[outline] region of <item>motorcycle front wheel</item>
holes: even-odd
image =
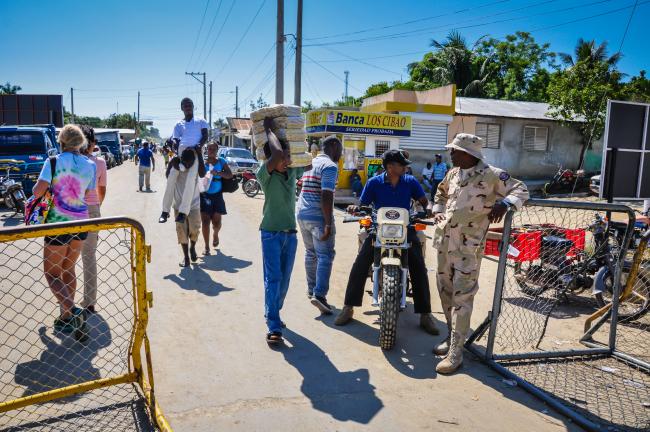
[[[638,275],[631,294],[625,301],[619,302],[618,313],[618,320],[628,322],[637,320],[647,313],[650,308],[650,278],[645,274],[640,271]],[[598,307],[601,308],[612,302],[613,286],[614,277],[608,267],[602,267],[597,274],[595,278],[597,287],[601,292],[594,294]],[[623,270],[621,277],[621,291],[625,288],[630,268],[629,264],[625,264]]]
[[[387,265],[382,268],[382,295],[380,305],[380,347],[384,350],[390,350],[394,345],[396,340],[400,301],[402,292],[401,288],[401,278],[402,272],[400,267],[395,265]]]
[[[546,275],[543,267],[539,265],[535,265],[530,262],[524,261],[526,262],[516,262],[514,270],[514,277],[520,289],[524,294],[535,297],[540,295],[551,285],[547,273]]]
[[[247,196],[252,198],[256,196],[260,191],[260,186],[259,184],[256,180],[250,179],[243,184],[243,188],[244,192]]]

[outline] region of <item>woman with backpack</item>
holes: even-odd
[[[33,194],[36,199],[43,197],[48,191],[52,194],[52,202],[44,223],[48,223],[81,220],[90,218],[87,202],[88,196],[96,187],[96,165],[80,152],[88,143],[81,129],[75,125],[66,125],[61,131],[58,138],[63,153],[45,162],[37,182],[33,189]],[[78,330],[83,326],[82,309],[75,307],[74,298],[77,285],[75,265],[80,255],[83,243],[87,236],[87,232],[50,236],[45,236],[44,255],[44,273],[49,286],[60,306],[60,315],[54,322],[54,330],[66,333]]]
[[[202,231],[205,244],[205,248],[204,255],[210,255],[210,224],[214,230],[212,246],[216,249],[219,244],[219,234],[222,224],[222,215],[227,214],[225,203],[223,196],[223,188],[222,179],[232,179],[233,175],[225,159],[222,157],[217,156],[218,144],[212,141],[207,147],[206,176],[202,180],[204,183],[204,190],[201,194],[200,208],[202,224]]]

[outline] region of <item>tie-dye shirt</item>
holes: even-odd
[[[85,219],[89,218],[88,208],[85,199],[86,190],[92,190],[96,188],[96,165],[86,157],[77,153],[65,152],[57,156],[54,179],[52,183],[51,163],[46,159],[38,180],[43,180],[51,184],[54,198],[53,205],[48,214],[47,223]]]

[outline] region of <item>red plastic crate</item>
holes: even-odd
[[[519,251],[519,255],[516,257],[508,254],[508,258],[517,262],[532,261],[539,258],[540,254],[542,234],[541,231],[533,230],[520,229],[515,228],[511,233],[512,240],[511,245]],[[499,249],[500,239],[496,238],[489,238],[489,233],[485,244],[484,255],[499,256]],[[502,233],[502,228],[491,228],[488,232],[497,233]]]
[[[571,240],[574,244],[571,248],[567,254],[567,256],[575,256],[578,251],[584,251],[586,238],[586,233],[584,229],[564,229],[564,236],[567,240]]]

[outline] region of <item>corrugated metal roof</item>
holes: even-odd
[[[228,117],[226,118],[229,128],[232,130],[236,130],[241,132],[250,130],[252,126],[252,121],[248,118],[242,118]]]
[[[555,120],[547,114],[549,107],[547,103],[500,100],[461,97],[456,97],[456,113],[458,114],[515,118],[545,120]]]

